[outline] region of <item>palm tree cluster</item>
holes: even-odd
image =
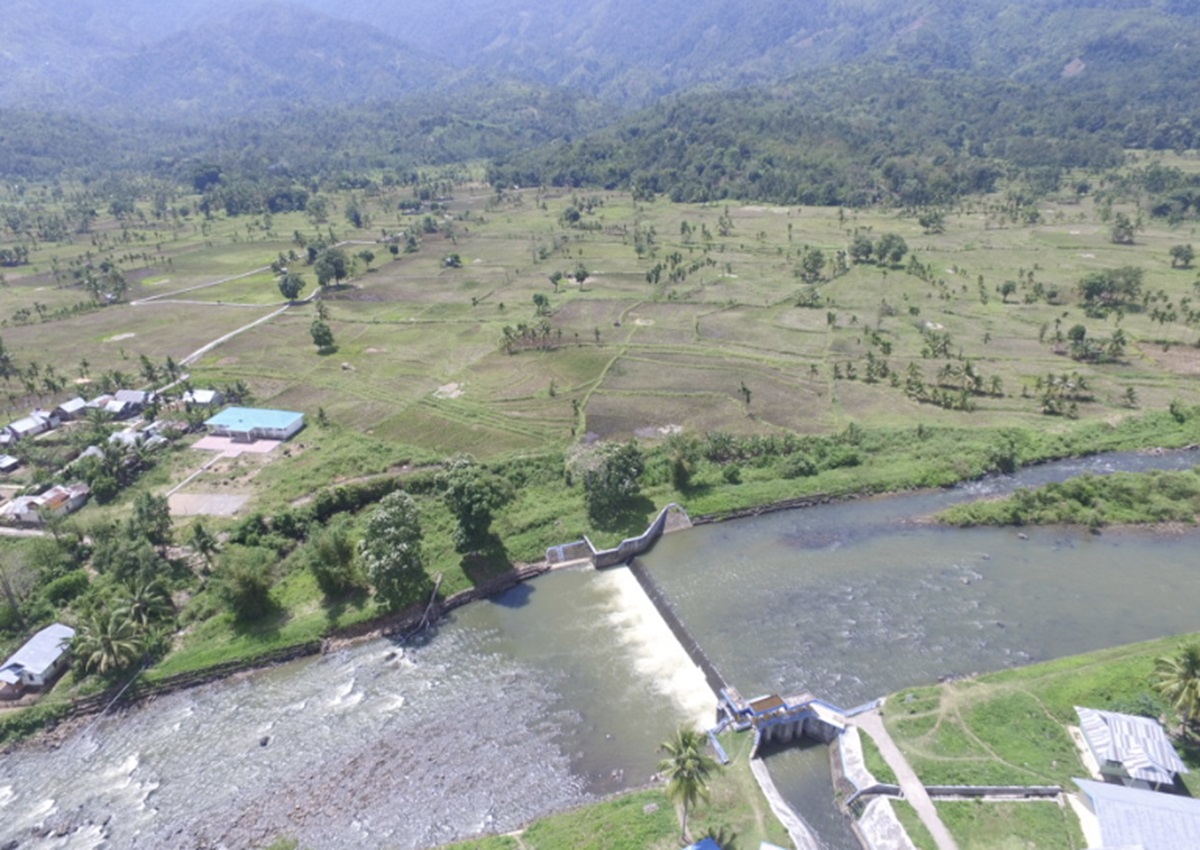
[[[659,770],[666,780],[668,797],[680,808],[681,834],[684,841],[688,841],[688,811],[701,800],[709,801],[708,780],[720,765],[706,753],[707,742],[704,733],[693,729],[679,728],[672,739],[660,745],[660,750],[667,755],[659,764]]]
[[[134,579],[121,586],[114,598],[97,601],[81,613],[73,648],[77,664],[83,673],[95,673],[103,677],[116,675],[128,670],[147,654],[158,629],[172,622],[175,610],[170,594],[160,579]]]

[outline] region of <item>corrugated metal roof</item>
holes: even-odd
[[[1167,793],[1131,788],[1119,785],[1076,779],[1077,783],[1089,799],[1090,807],[1097,817],[1104,848],[1140,847],[1146,850],[1184,850],[1197,847],[1197,838],[1200,834],[1200,800]]]
[[[75,630],[68,626],[56,623],[43,629],[37,633],[4,663],[3,668],[18,666],[37,675],[44,675],[66,650],[66,644],[75,636]]]
[[[249,431],[256,428],[279,430],[285,430],[291,427],[299,420],[303,419],[304,413],[283,410],[230,407],[206,420],[205,425],[223,427],[240,431]]]
[[[1189,772],[1157,721],[1147,718],[1080,707],[1075,707],[1081,722],[1081,729],[1098,759],[1122,764],[1133,778],[1152,783],[1172,784],[1176,773]]]

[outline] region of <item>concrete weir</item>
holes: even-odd
[[[624,540],[614,549],[598,550],[588,538],[549,548],[545,560],[550,567],[587,563],[599,570],[625,564],[647,597],[693,663],[699,668],[712,692],[718,699],[716,725],[708,734],[723,764],[729,761],[715,735],[731,727],[741,730],[754,729],[755,741],[751,757],[751,770],[773,812],[783,824],[797,850],[823,850],[823,846],[803,819],[778,791],[764,761],[756,755],[761,744],[813,738],[829,744],[846,728],[837,709],[807,694],[793,698],[765,697],[746,702],[726,680],[678,616],[655,581],[637,557],[650,549],[664,533],[691,527],[690,519],[682,507],[673,503],[665,506],[642,535]]]

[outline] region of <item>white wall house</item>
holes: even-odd
[[[41,689],[51,682],[65,669],[69,660],[69,645],[75,634],[75,630],[68,626],[56,623],[39,631],[0,666],[0,699],[15,699],[22,695],[26,689]]]

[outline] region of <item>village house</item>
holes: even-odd
[[[39,631],[0,666],[0,699],[10,700],[19,698],[28,689],[40,690],[53,681],[66,667],[69,657],[69,645],[75,634],[75,630],[68,626],[56,623]]]
[[[5,429],[14,441],[37,436],[59,426],[61,422],[57,414],[42,410],[35,410],[28,416],[9,424]]]
[[[0,473],[10,473],[19,468],[21,463],[19,459],[10,455],[2,454],[0,457]]]
[[[148,405],[154,401],[155,396],[154,392],[150,392],[135,390],[121,389],[116,391],[115,396],[116,401],[124,402],[130,405],[134,412],[140,412]]]
[[[86,483],[81,482],[69,485],[55,485],[39,495],[17,497],[0,508],[0,520],[19,525],[38,526],[44,525],[48,519],[67,515],[76,511],[86,503],[90,494],[90,489]]]
[[[58,405],[54,410],[62,421],[69,421],[82,418],[88,409],[87,403],[82,397],[75,397]]]
[[[1119,783],[1130,787],[1156,791],[1175,788],[1177,774],[1189,772],[1160,724],[1154,719],[1086,708],[1075,707],[1080,720],[1080,730],[1106,781]]]
[[[224,403],[224,396],[219,390],[213,389],[192,389],[184,393],[183,400],[187,405],[202,406],[218,406]]]
[[[1175,794],[1167,794],[1103,782],[1074,779],[1081,790],[1084,803],[1096,818],[1101,840],[1100,848],[1126,848],[1130,850],[1180,850],[1197,846],[1197,837],[1200,833],[1200,800]]]

